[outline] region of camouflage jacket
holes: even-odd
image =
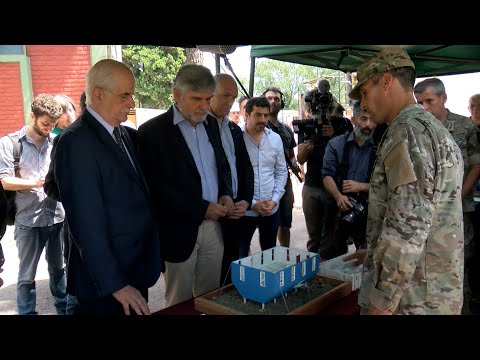
[[[359,304],[367,308],[372,304],[380,309],[401,314],[460,314],[463,302],[464,244],[461,195],[463,171],[463,161],[459,147],[443,125],[432,115],[415,103],[403,109],[390,124],[380,147],[370,183],[368,218],[366,239],[367,251],[363,269],[363,279],[359,297]]]
[[[470,169],[471,165],[480,163],[480,145],[477,138],[475,126],[470,118],[460,115],[448,111],[448,115],[446,121],[445,126],[449,131],[459,147],[461,151],[464,162],[464,181],[466,175]],[[471,192],[463,201],[463,212],[473,212],[475,209],[475,205],[473,197],[474,189]]]

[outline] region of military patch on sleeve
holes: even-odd
[[[415,173],[413,164],[410,158],[406,142],[402,140],[395,144],[385,157],[385,170],[388,182],[389,190],[394,191],[396,187],[414,182],[417,180]]]

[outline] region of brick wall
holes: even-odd
[[[13,62],[11,63],[0,63],[0,94],[2,94],[2,111],[0,111],[0,136],[17,130],[24,125],[24,116],[23,109],[22,92],[20,74],[20,66],[18,62]]]
[[[90,67],[90,47],[87,45],[31,45],[27,46],[30,57],[33,93],[34,96],[44,92],[54,94],[66,94],[74,100],[78,117],[80,108],[79,103],[80,96],[85,86],[85,77]]]

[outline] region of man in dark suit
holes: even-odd
[[[63,113],[57,123],[56,127],[52,130],[51,134],[55,136],[52,142],[52,149],[50,155],[51,159],[48,171],[45,177],[45,181],[43,185],[44,190],[47,196],[59,202],[61,202],[59,195],[59,191],[54,174],[55,163],[54,158],[59,136],[64,129],[73,123],[76,118],[75,113],[76,109],[72,99],[64,94],[58,94],[54,96],[55,101],[61,105]],[[70,234],[66,217],[65,218],[63,224],[63,252],[65,264],[68,264],[68,255],[70,251]],[[72,295],[67,293],[66,315],[74,315],[78,305],[77,299]]]
[[[235,205],[232,214],[221,220],[224,244],[224,252],[222,266],[221,285],[232,283],[229,271],[231,262],[239,259],[238,250],[242,242],[240,237],[245,233],[238,227],[242,226],[239,219],[244,216],[246,211],[250,206],[252,201],[254,188],[254,178],[253,169],[245,143],[243,136],[243,132],[239,126],[229,118],[228,114],[238,94],[238,88],[234,78],[226,73],[219,73],[214,76],[216,83],[215,93],[210,102],[209,112],[217,121],[219,126],[222,143],[231,171],[233,197]],[[250,240],[245,238],[244,242]]]
[[[150,120],[140,126],[137,135],[139,156],[152,194],[157,222],[162,238],[162,253],[166,267],[164,276],[166,305],[170,306],[219,287],[223,248],[223,242],[221,228],[218,220],[232,213],[234,207],[232,195],[230,170],[222,146],[217,122],[211,117],[207,118],[210,101],[215,89],[215,80],[209,69],[201,65],[187,64],[182,67],[177,74],[173,85],[173,96],[175,104],[165,113]]]
[[[55,174],[60,192],[60,196],[66,212],[73,243],[69,256],[67,288],[69,292],[77,297],[79,304],[78,315],[91,315],[151,314],[148,304],[148,288],[156,283],[164,266],[160,254],[160,243],[153,215],[149,193],[142,170],[136,157],[134,146],[127,131],[120,124],[127,120],[128,111],[135,106],[133,99],[134,77],[128,67],[116,60],[106,59],[96,63],[87,74],[86,91],[87,108],[73,124],[63,131],[59,138],[55,154]]]

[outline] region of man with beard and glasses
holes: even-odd
[[[64,210],[61,203],[48,197],[43,188],[44,180],[49,168],[53,139],[51,132],[56,125],[63,113],[61,105],[49,94],[39,94],[34,100],[31,106],[31,123],[16,132],[22,150],[19,165],[19,177],[15,177],[13,141],[9,136],[4,136],[0,141],[0,179],[5,190],[16,191],[15,201],[17,209],[15,219],[14,237],[18,251],[19,263],[19,269],[17,283],[17,310],[20,315],[36,315],[36,295],[35,276],[39,260],[44,248],[46,248],[46,259],[48,266],[50,290],[54,298],[54,304],[58,314],[64,315],[66,311],[66,282],[63,252],[63,232]]]
[[[372,137],[376,124],[372,122],[368,113],[360,108],[360,103],[356,102],[353,107],[353,114],[352,119],[354,127],[352,132],[334,138],[328,142],[323,160],[322,174],[324,188],[334,197],[338,210],[338,216],[333,229],[336,256],[347,253],[347,241],[351,235],[357,249],[363,247],[365,242],[367,205],[369,186],[369,167],[371,150],[374,144]],[[355,202],[364,207],[364,213],[354,208]],[[344,220],[346,215],[353,211],[349,221]]]

